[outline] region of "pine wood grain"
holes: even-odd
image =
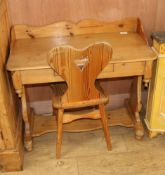
[[[1,1],[0,6],[1,4],[0,9],[1,13],[0,14],[0,48],[0,83],[0,107],[1,105],[0,116],[1,130],[5,147],[9,149],[14,148],[15,144],[15,141],[14,134],[16,131],[16,112],[13,105],[12,97],[8,96],[11,95],[12,95],[11,88],[10,90],[7,74],[5,69],[4,71],[4,65],[6,61],[8,55],[9,43],[9,24],[7,10],[6,5],[6,1]]]
[[[10,84],[10,80],[8,76],[7,72],[5,68],[6,61],[9,53],[10,28],[10,26],[9,19],[7,9],[7,5],[5,0],[1,0],[0,3],[0,168],[3,171],[20,170],[22,166],[22,157],[23,159],[22,146],[21,140],[22,136],[21,134],[22,124],[21,118],[18,114],[18,104],[16,100],[16,96],[14,94],[13,88]]]
[[[23,40],[16,40],[14,43],[8,64],[7,65],[7,69],[12,71],[17,70],[41,69],[45,69],[50,68],[50,67],[47,62],[47,54],[51,48],[52,48],[58,45],[58,44],[63,45],[72,45],[73,47],[80,48],[85,47],[85,46],[90,44],[91,43],[104,41],[109,43],[112,45],[114,52],[111,62],[112,63],[137,61],[154,60],[156,57],[155,53],[147,46],[145,41],[139,36],[139,34],[132,32],[131,32],[126,35],[122,35],[119,33],[97,34],[86,34],[72,37],[54,38],[27,39]],[[23,57],[24,59],[21,58]]]
[[[53,98],[52,105],[54,111],[57,111],[57,115],[55,114],[57,118],[57,125],[56,158],[60,158],[61,154],[62,136],[64,123],[69,123],[75,120],[81,120],[86,118],[95,119],[101,118],[103,129],[108,150],[111,150],[111,143],[109,130],[108,125],[108,121],[105,109],[105,105],[109,98],[105,96],[103,91],[97,79],[96,82],[97,77],[108,63],[112,57],[112,48],[110,44],[105,42],[96,42],[98,43],[93,43],[83,48],[78,49],[72,46],[68,45],[58,46],[52,49],[48,54],[48,62],[55,72],[57,73],[64,79],[65,83],[58,83],[53,85]],[[90,112],[83,109],[90,107]],[[65,111],[68,109],[74,112]],[[78,110],[76,114],[75,110]],[[64,115],[68,113],[70,115]]]
[[[32,132],[33,137],[40,136],[46,133],[53,132],[55,132],[57,129],[57,122],[55,117],[51,115],[44,116],[40,115],[35,115],[34,118],[34,123],[33,134]],[[108,111],[107,110],[108,116],[108,125],[111,126],[120,126],[133,127],[133,122],[130,117],[127,109],[123,107],[116,110]],[[86,131],[91,131],[95,129],[99,129],[103,127],[102,126],[100,120],[96,120],[94,121],[90,119],[86,119],[82,120],[77,120],[73,122],[69,123],[66,123],[63,128],[63,131],[70,132],[81,132],[85,130]]]
[[[110,44],[104,42],[100,42],[88,45],[84,48],[78,49],[67,45],[65,46],[59,46],[54,48],[49,52],[48,56],[48,60],[49,64],[54,70],[58,74],[63,78],[66,83],[67,88],[62,84],[54,85],[54,99],[53,106],[59,108],[77,108],[85,106],[98,105],[99,103],[103,103],[107,101],[106,96],[105,98],[100,90],[95,85],[95,81],[97,77],[108,63],[112,56],[112,48]],[[59,90],[60,88],[65,90],[61,95]]]
[[[86,34],[108,33],[117,32],[123,32],[125,31],[130,32],[134,32],[137,30],[138,22],[138,20],[140,24],[140,20],[137,18],[132,18],[127,18],[119,20],[115,20],[114,22],[110,22],[95,20],[90,19],[82,20],[76,23],[68,21],[63,21],[54,23],[54,24],[43,26],[38,27],[26,25],[14,25],[12,29],[16,39],[30,39],[46,37],[59,37],[79,35]]]
[[[47,59],[48,53],[52,48],[57,47],[61,48],[67,45],[78,50],[89,45],[89,44],[99,42],[105,42],[112,45],[115,57],[112,57],[112,59],[107,66],[103,71],[97,78],[107,78],[129,76],[143,76],[148,78],[148,81],[151,78],[152,64],[148,64],[148,62],[152,62],[156,59],[156,55],[147,44],[143,30],[140,22],[137,18],[131,19],[122,20],[124,24],[129,22],[129,29],[124,25],[118,24],[118,21],[110,23],[97,21],[93,20],[85,20],[75,24],[71,24],[71,28],[66,27],[67,22],[57,23],[50,26],[44,27],[32,27],[29,36],[29,30],[27,34],[25,29],[21,30],[26,26],[18,25],[13,28],[13,33],[17,33],[18,40],[14,34],[13,39],[11,53],[7,66],[8,70],[13,71],[13,78],[15,89],[20,97],[26,96],[21,87],[27,84],[33,84],[53,82],[64,81],[64,79],[62,72],[64,72],[57,69],[57,72],[62,76],[56,76],[57,74],[52,71]],[[31,127],[28,127],[31,125],[27,118],[28,115],[24,115],[24,119],[26,127],[26,137],[25,141],[30,142],[25,145],[31,145],[32,147]],[[55,33],[51,34],[54,37],[46,37],[49,30],[53,31],[51,26],[60,26],[60,30]],[[139,87],[140,83],[135,83],[135,87],[132,94],[138,95],[141,90]],[[135,126],[135,134],[140,138],[144,135],[143,127],[140,128],[141,135],[136,134],[138,129]],[[136,122],[136,113],[140,114],[138,111],[131,113],[133,118]],[[74,31],[70,36],[66,36],[66,30]],[[91,27],[96,28],[97,33],[91,34]],[[120,33],[119,27],[129,31],[125,33]],[[107,30],[106,27],[109,29],[110,25],[113,29],[112,32]],[[27,106],[27,102],[25,99],[23,103],[23,106]],[[105,33],[102,33],[102,30],[98,29],[103,26]],[[25,108],[23,115],[29,112]],[[131,94],[130,99],[134,100],[134,96]],[[136,29],[134,32],[134,27],[133,27],[136,21]],[[61,59],[59,64],[66,61]],[[61,106],[59,106],[54,104],[57,109]],[[19,32],[21,35],[22,39],[18,36]],[[138,102],[136,99],[136,105],[139,106]],[[139,122],[141,125],[141,120],[138,118]],[[28,150],[31,150],[32,148],[27,147]],[[74,35],[74,32],[78,34],[79,35]],[[115,28],[118,32],[114,32]],[[41,39],[36,37],[41,36]],[[66,58],[65,57],[65,53],[62,57]],[[19,44],[15,49],[18,42]],[[97,25],[101,23],[101,26]],[[133,24],[130,23],[131,20]],[[21,53],[23,55],[20,57]],[[60,37],[57,35],[60,34]],[[78,32],[80,29],[80,33]],[[17,73],[19,76],[17,77]]]
[[[100,3],[100,0],[76,0],[78,1],[70,0],[39,0],[35,1],[19,0],[15,1],[11,0],[8,0],[9,4],[9,10],[13,25],[18,24],[26,24],[34,26],[40,26],[54,23],[55,22],[67,20],[76,22],[85,19],[97,19],[106,21],[110,21],[123,18],[132,16],[139,17],[144,25],[145,36],[146,34],[150,40],[150,33],[155,30],[160,31],[164,30],[164,24],[162,21],[164,17],[164,0],[140,0],[136,1],[128,0],[125,1],[121,0],[109,0],[111,1],[103,0]],[[29,87],[29,97],[31,101],[46,100],[46,98],[41,97],[41,93],[36,93],[36,90],[44,92],[45,96],[49,96],[49,91],[47,87],[39,88],[35,88]],[[115,91],[117,88],[121,94],[124,90],[124,93],[129,93],[127,88],[120,89],[120,86],[117,85],[115,88],[108,88],[109,90]],[[121,87],[125,87],[128,81],[127,79],[121,83]],[[111,82],[111,85],[114,86],[114,82]],[[105,85],[104,88],[107,88]]]

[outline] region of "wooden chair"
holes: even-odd
[[[107,117],[104,104],[108,102],[108,97],[105,96],[102,89],[99,85],[99,83],[96,79],[99,74],[108,63],[112,56],[112,50],[111,46],[107,43],[101,42],[103,43],[98,43],[92,44],[85,48],[81,49],[77,49],[71,46],[62,46],[56,47],[51,50],[48,55],[48,61],[50,65],[54,70],[58,74],[64,79],[65,83],[58,83],[53,86],[53,91],[54,95],[53,100],[53,108],[57,113],[57,127],[56,158],[60,158],[62,140],[63,124],[71,122],[79,119],[86,118],[97,119],[101,118],[103,128],[108,150],[111,150],[111,143],[109,130]]]

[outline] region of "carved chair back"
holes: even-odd
[[[99,92],[95,86],[95,81],[97,77],[109,62],[112,56],[112,48],[108,43],[102,42],[100,43],[95,43],[90,45],[85,48],[81,49],[78,49],[68,45],[55,47],[49,52],[48,57],[48,61],[50,65],[54,70],[54,71],[62,77],[67,84],[67,89],[64,96],[63,97],[68,103],[86,101],[97,99],[101,96]]]

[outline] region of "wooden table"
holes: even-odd
[[[50,83],[64,81],[49,67],[47,60],[47,54],[50,49],[58,45],[68,44],[78,48],[80,48],[94,42],[105,41],[111,44],[113,49],[113,54],[112,59],[107,66],[98,77],[98,79],[104,79],[116,77],[133,77],[134,80],[131,87],[130,98],[126,100],[126,108],[122,108],[114,111],[110,111],[109,124],[112,125],[120,125],[128,127],[135,127],[135,137],[139,139],[145,135],[139,113],[141,109],[141,89],[142,77],[145,83],[149,82],[151,78],[152,68],[153,61],[156,59],[156,55],[147,44],[145,36],[139,19],[133,18],[112,22],[103,22],[92,20],[85,20],[76,24],[69,22],[61,22],[42,27],[33,27],[21,25],[14,26],[12,30],[12,36],[11,53],[7,65],[7,69],[12,72],[12,78],[15,90],[21,99],[22,103],[22,113],[25,124],[25,146],[28,150],[32,150],[32,137],[56,130],[56,125],[55,118],[51,116],[40,116],[32,115],[28,106],[27,103],[25,86],[29,84]],[[99,121],[91,121],[87,119],[80,124],[78,120],[65,126],[64,130],[73,132],[76,131],[92,130],[101,127]]]

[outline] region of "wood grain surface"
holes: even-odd
[[[10,28],[10,23],[7,10],[6,2],[5,0],[1,0],[0,3],[0,171],[5,171],[20,170],[22,166],[22,160],[23,156],[22,149],[22,143],[20,142],[22,137],[21,132],[22,123],[18,114],[19,114],[17,99],[17,98],[10,83],[10,79],[5,68],[6,61],[9,53]]]
[[[11,0],[8,0],[9,4],[10,15],[13,24],[26,24],[38,26],[39,25],[44,25],[53,23],[57,21],[66,20],[77,22],[78,21],[85,18],[105,20],[110,21],[118,19],[125,17],[136,16],[140,18],[144,26],[145,33],[149,37],[150,33],[155,30],[165,30],[165,26],[162,21],[164,18],[164,0],[140,0],[136,1],[128,0],[108,0],[72,0],[38,0],[34,1],[28,0],[19,0],[15,1]],[[104,83],[104,87],[107,91],[107,94],[110,90],[112,94],[113,93],[127,93],[129,90],[128,84],[130,84],[130,80],[126,79],[121,81],[115,81],[116,83],[112,80],[107,83]],[[49,98],[46,97],[50,97],[50,93],[49,88],[40,86],[42,87],[28,88],[29,99],[33,101],[45,100]],[[115,100],[113,103],[116,104]]]

